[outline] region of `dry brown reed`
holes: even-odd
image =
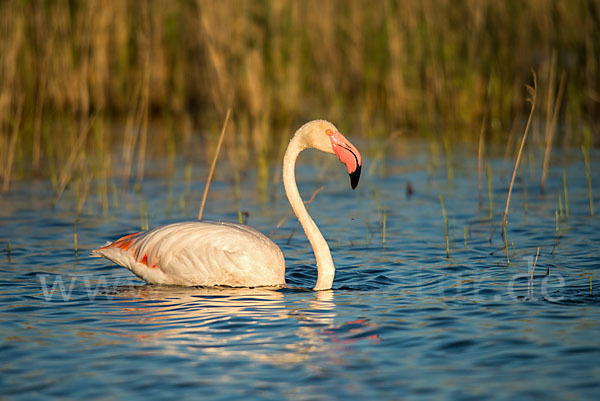
[[[545,140],[545,149],[540,188],[543,192],[545,189],[546,181],[548,173],[553,137],[558,119],[558,113],[564,92],[565,82],[565,70],[562,71],[557,95],[554,98],[555,72],[557,61],[557,52],[553,50],[550,72],[548,80],[547,102],[546,109]]]
[[[77,224],[79,221],[79,219],[75,219],[73,222],[73,235],[74,249],[74,253],[77,258],[78,252],[78,239],[77,228]]]
[[[3,164],[3,182],[2,191],[7,192],[10,187],[10,182],[12,174],[12,170],[15,156],[16,145],[18,136],[20,132],[21,126],[21,122],[23,107],[23,102],[22,100],[18,103],[16,115],[16,119],[13,123],[12,134],[10,140],[5,149],[7,149],[5,157],[3,157],[7,160]]]
[[[526,107],[517,91],[531,66],[537,70],[565,71],[570,83],[563,88],[570,104],[560,114],[547,108],[547,122],[555,116],[571,126],[595,122],[600,81],[597,70],[600,42],[592,40],[600,35],[598,8],[590,9],[588,2],[534,0],[517,4],[487,0],[387,1],[380,8],[361,0],[252,1],[154,0],[140,3],[114,0],[67,1],[59,0],[51,2],[0,1],[0,143],[7,143],[6,125],[14,116],[20,97],[25,100],[16,150],[39,174],[48,174],[49,146],[53,146],[52,164],[60,162],[61,142],[69,142],[68,129],[59,129],[67,120],[78,121],[81,114],[102,113],[121,130],[122,119],[126,121],[122,178],[128,178],[137,148],[137,181],[143,177],[147,146],[162,146],[142,128],[153,119],[168,114],[186,129],[176,129],[179,143],[187,143],[191,128],[204,128],[229,106],[236,110],[236,122],[241,128],[232,140],[244,143],[258,162],[277,155],[285,128],[318,115],[338,121],[344,131],[386,133],[406,126],[411,133],[453,133],[449,140],[476,139],[483,116],[489,114],[486,141],[504,141],[503,134]]]
[[[230,118],[231,110],[227,109],[226,115],[221,131],[220,135],[215,151],[207,178],[205,187],[197,219],[201,220],[208,192],[218,157],[221,147],[227,128],[228,123]]]
[[[507,242],[506,233],[507,218],[512,191],[516,176],[522,153],[525,143],[535,109],[537,90],[537,81],[535,71],[532,69],[533,87],[527,86],[529,96],[528,100],[531,105],[529,116],[527,122],[523,135],[517,156],[509,188],[502,222],[503,230],[503,239],[506,245]],[[508,246],[506,246],[507,264],[510,264],[508,253]]]

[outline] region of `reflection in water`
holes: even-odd
[[[202,288],[164,287],[146,285],[123,287],[117,290],[114,300],[115,304],[121,306],[120,316],[129,316],[119,330],[119,336],[130,337],[147,345],[158,345],[163,352],[179,355],[187,347],[201,348],[204,353],[224,358],[233,357],[244,357],[259,361],[279,364],[300,363],[308,360],[312,354],[325,351],[329,342],[337,339],[331,334],[342,328],[334,326],[335,308],[333,291],[303,292],[300,300],[295,290],[273,290],[266,288]],[[279,334],[273,327],[290,325],[290,319],[295,321],[295,341],[288,344],[279,344],[273,336]],[[307,293],[310,297],[307,304]],[[286,297],[295,298],[289,301]]]

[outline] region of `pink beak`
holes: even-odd
[[[335,132],[329,136],[332,146],[334,152],[342,163],[344,163],[350,176],[352,189],[355,189],[358,184],[360,176],[362,163],[362,158],[357,148],[353,145],[339,132]]]

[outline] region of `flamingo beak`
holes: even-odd
[[[362,164],[362,158],[357,148],[353,145],[339,132],[335,132],[329,136],[332,144],[333,151],[341,162],[345,164],[350,177],[351,186],[354,190],[358,184],[360,176]]]
[[[361,170],[361,165],[358,165],[357,169],[354,172],[350,173],[349,174],[351,182],[351,186],[353,190],[357,187],[359,181]]]

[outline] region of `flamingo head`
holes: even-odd
[[[350,177],[351,186],[354,190],[358,184],[360,176],[362,163],[362,158],[360,153],[356,147],[346,139],[332,123],[324,120],[316,120],[308,123],[301,127],[299,132],[303,138],[303,146],[306,148],[314,148],[327,153],[332,153],[336,155],[341,162],[345,164]]]
[[[328,137],[329,135],[330,142],[334,153],[342,163],[344,163],[350,176],[351,186],[354,190],[358,184],[360,176],[362,164],[362,158],[360,153],[357,148],[344,137],[340,132],[327,129],[325,132]]]

